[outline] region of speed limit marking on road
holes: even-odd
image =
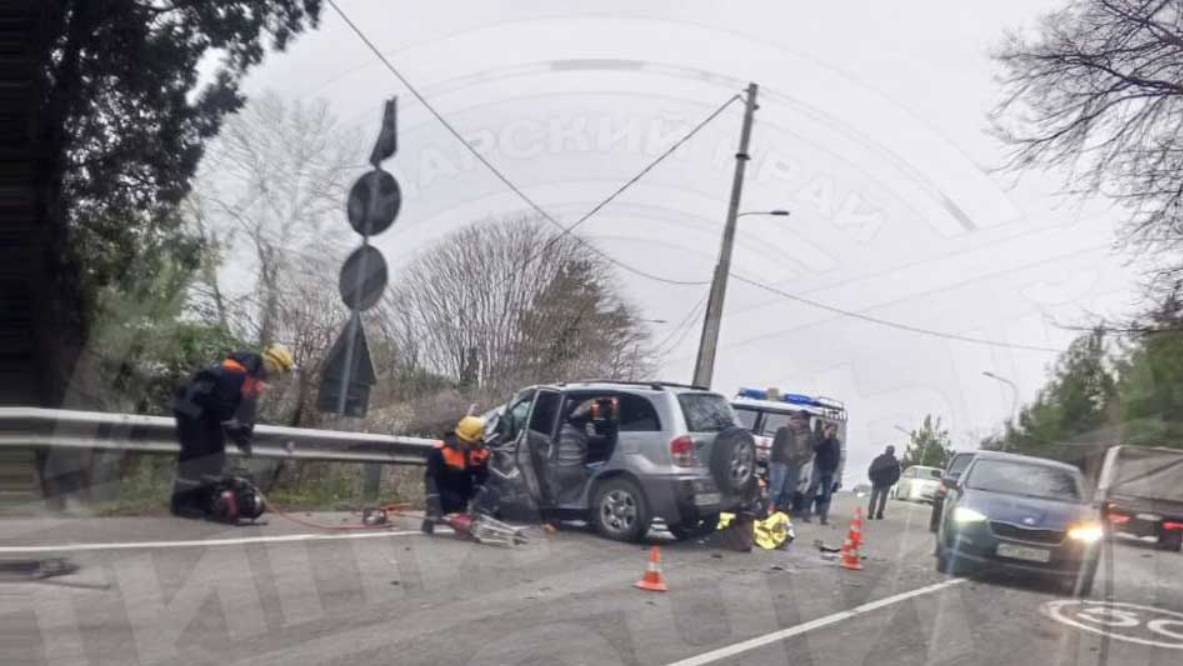
[[[1102,635],[1106,635],[1116,640],[1170,649],[1183,649],[1183,613],[1130,603],[1081,600],[1058,600],[1045,603],[1041,609],[1044,614],[1057,621],[1079,629]]]

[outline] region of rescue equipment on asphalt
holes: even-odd
[[[664,592],[668,590],[663,575],[661,567],[661,556],[660,547],[654,545],[650,552],[650,556],[646,571],[642,579],[636,582],[633,587],[648,591]]]
[[[236,525],[243,520],[254,521],[264,513],[266,505],[262,495],[249,479],[239,476],[224,476],[213,481],[209,487],[207,514],[211,520]]]
[[[514,527],[485,514],[456,513],[445,516],[441,521],[453,529],[458,538],[468,538],[482,544],[509,547],[527,543],[528,539],[523,528]]]

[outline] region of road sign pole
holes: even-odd
[[[347,331],[348,336],[345,351],[345,362],[342,367],[340,395],[338,399],[337,412],[341,417],[345,415],[351,377],[354,363],[355,345],[357,327],[361,325],[360,318],[360,311],[355,307],[350,310],[350,318]],[[368,253],[363,252],[355,284],[355,293],[361,294],[367,272]],[[369,194],[369,207],[372,211],[376,194],[372,188]],[[368,247],[368,236],[363,236],[362,248]]]
[[[339,415],[365,416],[370,388],[375,384],[375,374],[360,315],[377,304],[386,285],[388,272],[385,260],[379,251],[369,245],[369,237],[387,229],[397,217],[401,203],[401,192],[397,182],[389,173],[381,169],[381,162],[397,151],[396,98],[386,102],[381,132],[369,159],[374,169],[360,177],[351,188],[346,208],[350,224],[362,237],[362,244],[347,259],[342,269],[339,284],[342,298],[349,309],[349,320],[326,361],[318,402],[318,410]]]
[[[346,343],[345,362],[342,366],[340,392],[337,405],[337,414],[345,416],[346,410],[349,383],[351,379],[353,360],[355,349],[356,326],[358,325],[359,316],[356,310],[352,310],[346,333],[347,337]]]

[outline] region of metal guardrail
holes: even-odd
[[[163,417],[23,407],[0,407],[0,448],[113,450],[174,455],[179,452],[173,419]],[[400,437],[366,433],[259,425],[254,428],[253,456],[262,458],[316,461],[423,465],[435,439]],[[228,444],[226,450],[229,455],[242,455],[235,445]]]

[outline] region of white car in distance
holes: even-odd
[[[943,473],[942,468],[922,466],[910,466],[904,470],[899,481],[893,489],[892,495],[895,499],[916,502],[932,502],[940,486]]]

